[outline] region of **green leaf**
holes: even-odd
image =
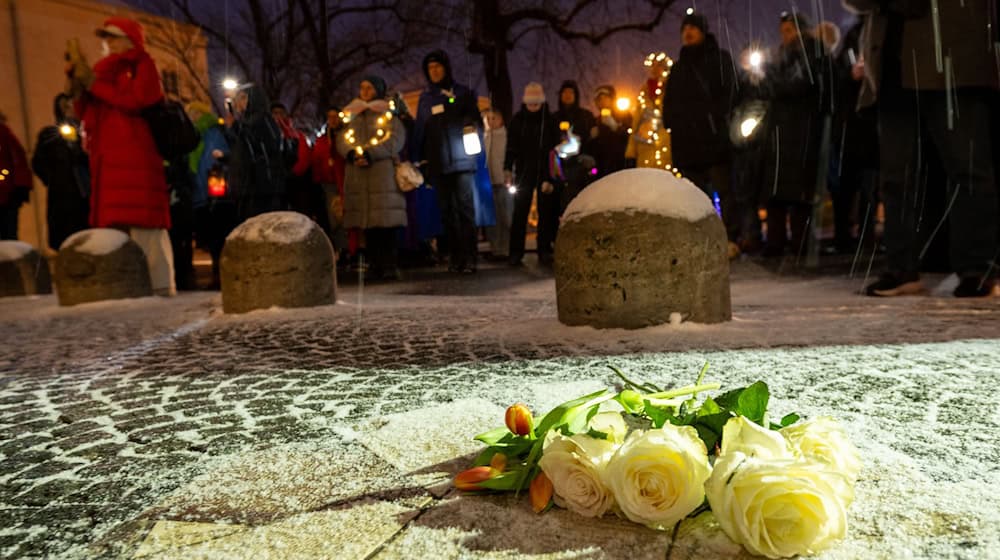
[[[696,413],[698,417],[713,415],[722,412],[722,410],[716,402],[711,398],[706,398],[706,399]]]
[[[769,389],[765,383],[758,381],[746,388],[739,394],[737,408],[734,412],[745,417],[758,424],[764,427],[764,419],[766,414],[769,397]]]
[[[641,394],[631,389],[627,389],[620,392],[614,399],[616,401],[621,405],[626,412],[634,414],[642,413],[643,409],[643,400]]]
[[[781,418],[780,422],[780,426],[785,427],[789,426],[799,421],[801,418],[797,413],[791,413]]]
[[[501,427],[476,435],[473,439],[481,442],[489,446],[495,445],[505,438],[505,436],[514,435],[505,427]]]
[[[587,435],[593,439],[610,440],[610,434],[590,428],[587,432]]]
[[[652,428],[660,428],[668,422],[671,415],[666,408],[657,407],[652,405],[647,399],[645,402],[644,414],[649,417],[652,422]]]
[[[608,393],[607,389],[603,390],[575,399],[566,402],[558,406],[550,411],[535,428],[535,434],[536,438],[543,438],[548,431],[555,426],[568,422],[567,418],[577,413],[579,408],[585,408],[611,399],[615,396]]]
[[[497,491],[511,491],[519,489],[519,481],[523,471],[519,469],[506,471],[479,484],[482,488]]]

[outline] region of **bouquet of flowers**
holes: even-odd
[[[800,422],[798,414],[788,414],[775,423],[768,421],[769,388],[762,381],[699,401],[698,394],[719,389],[719,383],[704,383],[707,363],[693,385],[667,390],[648,383],[636,383],[614,368],[626,387],[617,393],[606,389],[565,402],[544,415],[538,424],[525,404],[514,404],[506,410],[506,425],[475,437],[487,446],[471,467],[454,478],[456,488],[470,492],[528,491],[533,509],[540,514],[554,505],[588,517],[600,517],[609,512],[656,529],[671,529],[684,520],[710,509],[727,535],[752,553],[778,559],[827,549],[847,533],[846,511],[854,496],[853,486],[862,467],[857,452],[836,420],[822,417]],[[600,412],[602,405],[614,401],[621,410]]]

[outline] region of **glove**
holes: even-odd
[[[554,192],[554,188],[553,184],[548,181],[546,181],[542,183],[541,188],[541,192],[544,194],[550,194]]]

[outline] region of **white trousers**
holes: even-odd
[[[132,227],[130,231],[130,236],[142,249],[146,256],[149,268],[153,291],[155,295],[164,296],[171,296],[176,295],[176,291],[172,247],[167,229],[155,229]]]

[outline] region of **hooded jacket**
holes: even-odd
[[[271,115],[269,101],[261,86],[251,85],[246,92],[248,97],[246,109],[228,131],[226,139],[231,149],[232,156],[230,162],[228,183],[230,191],[240,202],[241,207],[248,207],[244,202],[252,199],[281,198],[285,193],[286,169],[286,155],[281,131]],[[253,216],[243,214],[242,219]]]
[[[218,160],[211,153],[216,150],[223,152],[223,158],[229,157],[230,151],[223,129],[219,126],[217,117],[210,113],[204,113],[195,124],[201,138],[200,152],[193,168],[195,175],[195,186],[192,196],[193,207],[197,209],[208,204],[208,177],[209,173]]]
[[[736,80],[732,58],[728,52],[720,48],[714,35],[707,33],[702,44],[682,47],[679,57],[672,67],[670,77],[665,86],[663,104],[664,126],[671,129],[671,133],[674,164],[681,169],[725,163],[730,160],[729,124],[734,102]]]
[[[77,102],[77,114],[81,116],[85,137],[85,145],[90,157],[91,181],[91,207],[90,226],[95,227],[116,227],[170,228],[169,198],[163,162],[147,123],[140,114],[142,110],[158,103],[163,97],[158,70],[146,50],[141,25],[127,18],[113,17],[105,20],[105,26],[114,25],[124,31],[133,44],[133,48],[123,53],[109,55],[97,62],[93,69],[95,80]]]
[[[425,173],[432,183],[443,174],[474,172],[477,168],[477,156],[466,154],[463,141],[464,127],[473,126],[481,136],[481,122],[475,91],[453,81],[451,63],[444,51],[434,51],[424,58],[423,67],[428,86],[420,96],[410,149],[410,160],[416,162],[427,161]],[[445,78],[437,84],[431,82],[427,67],[430,61],[437,61],[444,65],[446,72]]]
[[[576,82],[572,80],[566,80],[561,86],[559,90],[559,97],[558,110],[553,116],[557,124],[567,121],[572,128],[574,134],[580,137],[582,142],[586,143],[591,136],[591,131],[596,124],[596,120],[591,112],[580,107],[580,93],[579,88]],[[575,95],[575,99],[573,103],[568,105],[562,102],[562,92],[567,89],[571,89]]]

